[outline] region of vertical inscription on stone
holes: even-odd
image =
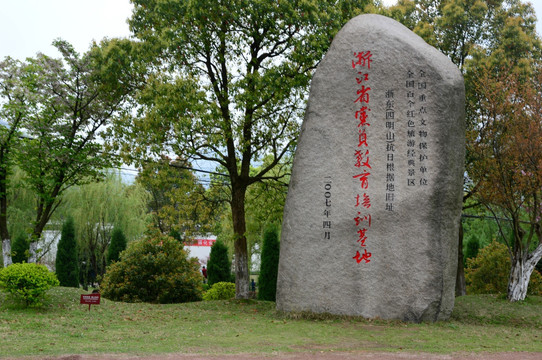
[[[356,70],[355,82],[357,86],[354,104],[355,104],[355,122],[358,139],[354,154],[355,155],[354,172],[353,178],[357,180],[354,187],[355,191],[354,218],[356,233],[353,235],[361,249],[356,249],[355,255],[352,257],[358,264],[363,263],[370,263],[372,254],[367,249],[367,240],[370,235],[371,219],[370,206],[371,208],[370,193],[370,179],[371,175],[370,154],[371,149],[369,136],[368,138],[370,124],[369,120],[371,92],[370,82],[370,73],[372,58],[372,54],[370,50],[365,51],[354,52],[354,56],[355,60],[352,60],[352,68]]]
[[[322,223],[323,233],[323,238],[326,240],[331,240],[332,223],[331,216],[331,203],[332,199],[331,198],[332,182],[330,176],[326,176],[324,179],[324,198],[323,196],[324,204],[323,216],[324,218]]]
[[[394,211],[395,195],[395,161],[394,157],[395,149],[395,108],[394,89],[387,89],[385,93],[385,118],[386,140],[386,146],[385,150],[386,158],[385,167],[386,165],[385,198],[385,211]]]
[[[406,76],[406,87],[405,85],[406,98],[408,106],[406,111],[407,125],[407,158],[408,163],[407,186],[411,187],[428,185],[428,180],[427,176],[428,168],[427,164],[429,159],[428,155],[429,151],[428,146],[428,132],[427,125],[428,118],[427,99],[428,83],[426,73],[423,69],[408,69]]]
[[[389,18],[372,14],[355,17],[338,33],[313,77],[307,109],[296,151],[284,214],[277,291],[277,309],[285,311],[311,311],[413,321],[446,319],[453,309],[458,230],[461,208],[464,155],[464,88],[460,72],[446,57],[402,25]]]

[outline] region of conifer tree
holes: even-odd
[[[258,282],[259,286],[258,293],[258,299],[262,300],[275,301],[276,299],[277,278],[278,274],[279,250],[278,229],[274,224],[266,227],[264,234],[263,246],[261,256],[261,260],[260,273]]]
[[[56,270],[56,274],[61,286],[70,287],[79,287],[79,274],[78,267],[77,244],[75,236],[75,229],[73,217],[68,217],[62,228],[61,237],[57,249],[56,264],[55,262]]]
[[[119,261],[120,257],[120,253],[125,250],[127,245],[127,241],[125,236],[123,232],[120,228],[114,228],[112,235],[110,244],[108,249],[107,258],[107,263],[108,265],[114,262]]]
[[[209,260],[207,266],[208,283],[211,287],[214,283],[223,282],[229,282],[231,279],[231,267],[228,255],[228,250],[225,244],[224,245],[221,241],[217,241],[212,245]]]
[[[12,259],[13,263],[21,263],[26,262],[28,257],[29,243],[25,234],[21,233],[14,239],[12,247],[12,255],[13,253]]]

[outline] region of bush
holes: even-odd
[[[529,294],[527,295],[533,295],[542,296],[542,275],[539,271],[535,269],[531,275],[527,293]]]
[[[228,250],[226,246],[221,241],[217,241],[212,245],[211,249],[208,263],[207,264],[207,273],[209,286],[219,282],[229,282],[231,279],[231,272],[230,270],[231,266],[228,255]]]
[[[467,294],[507,294],[508,281],[510,270],[510,260],[508,250],[506,245],[494,241],[480,251],[476,257],[467,260],[467,267],[465,270],[465,275],[467,286]]]
[[[54,274],[50,272],[44,265],[39,265],[31,263],[24,263],[20,264],[13,264],[4,269],[0,270],[0,287],[15,297],[23,300],[26,306],[32,305],[36,306],[41,304],[41,298],[44,296],[45,292],[54,286],[58,286],[59,282]]]
[[[120,253],[125,250],[127,245],[127,241],[125,236],[123,232],[120,228],[114,228],[112,233],[111,242],[108,249],[107,256],[107,263],[108,265],[114,262],[119,261],[120,257]]]
[[[77,243],[75,237],[75,228],[73,218],[69,217],[63,225],[60,239],[57,248],[57,253],[55,263],[56,274],[61,286],[68,287],[79,287],[79,271]]]
[[[467,260],[467,266],[465,273],[468,294],[506,294],[507,290],[511,266],[508,249],[506,245],[493,241],[492,243],[479,251],[478,255],[474,258]],[[542,277],[538,271],[534,270],[531,276],[528,288],[528,295],[542,295]]]
[[[207,301],[216,300],[227,300],[231,299],[235,297],[235,284],[228,282],[218,282],[213,285],[203,296],[203,300]]]
[[[279,250],[278,229],[273,225],[266,227],[264,234],[263,244],[261,258],[260,274],[258,280],[258,299],[263,300],[272,301],[276,301],[276,293],[278,272],[279,254]]]
[[[199,264],[196,258],[189,258],[187,253],[179,242],[170,237],[157,234],[138,241],[131,242],[125,251],[121,253],[121,260],[109,266],[101,284],[101,292],[104,297],[113,300],[131,302],[169,303],[177,303],[202,300],[202,277],[199,271]]]

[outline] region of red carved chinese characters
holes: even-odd
[[[354,103],[358,106],[353,115],[355,120],[353,129],[357,134],[357,140],[355,144],[353,167],[356,170],[352,177],[360,182],[355,181],[357,189],[357,193],[355,197],[354,208],[356,211],[353,219],[356,229],[355,237],[357,246],[363,248],[363,253],[357,251],[353,258],[358,264],[362,263],[369,264],[372,254],[367,251],[366,247],[369,240],[372,217],[368,211],[371,207],[370,193],[369,189],[370,185],[371,172],[370,155],[371,148],[368,133],[368,129],[370,125],[370,105],[371,95],[370,72],[372,59],[372,55],[371,51],[353,52],[352,68],[356,70],[355,76],[355,83],[357,87],[353,95]]]
[[[364,249],[364,253],[362,254],[361,255],[359,251],[356,251],[356,255],[352,258],[355,259],[358,264],[362,262],[363,261],[365,261],[365,263],[369,263],[371,258],[372,254],[367,251],[367,249]]]
[[[352,60],[352,68],[356,68],[357,66],[361,67],[365,67],[370,70],[371,59],[372,55],[370,50],[365,52],[360,52],[358,53],[354,52],[354,60]]]

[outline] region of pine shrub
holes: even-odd
[[[258,299],[263,300],[272,301],[276,301],[276,294],[279,258],[279,249],[278,230],[276,226],[270,225],[265,228],[261,258],[260,274],[258,280]]]
[[[474,235],[468,239],[466,246],[466,249],[464,259],[466,263],[466,259],[475,258],[478,254],[480,246],[480,243],[478,237]]]
[[[29,242],[25,234],[21,233],[14,239],[12,246],[12,263],[22,263],[27,261],[29,253]]]
[[[0,270],[0,287],[13,296],[22,300],[26,306],[39,306],[46,291],[55,286],[59,286],[59,282],[53,273],[50,272],[45,266],[32,263],[13,264],[4,269]]]
[[[77,244],[75,236],[75,227],[73,218],[69,217],[63,225],[61,235],[57,248],[57,253],[55,263],[56,274],[61,286],[68,287],[79,287],[79,269]]]
[[[235,284],[230,282],[218,282],[213,284],[211,288],[203,295],[203,300],[207,301],[216,300],[227,300],[231,299],[235,297]]]
[[[125,250],[127,245],[127,241],[125,236],[123,232],[120,228],[114,228],[111,239],[107,254],[107,263],[108,265],[114,262],[119,261],[120,257],[120,253]]]
[[[190,258],[179,242],[168,236],[156,234],[140,240],[131,242],[121,256],[120,261],[110,264],[101,284],[101,292],[104,297],[112,300],[130,302],[169,303],[179,303],[193,301],[198,301],[202,299],[202,277],[199,271],[199,261],[195,258]]]
[[[207,268],[208,284],[211,286],[216,283],[221,282],[229,282],[231,279],[230,263],[228,255],[228,248],[221,241],[217,241],[212,245],[211,249],[208,263],[207,264]]]

